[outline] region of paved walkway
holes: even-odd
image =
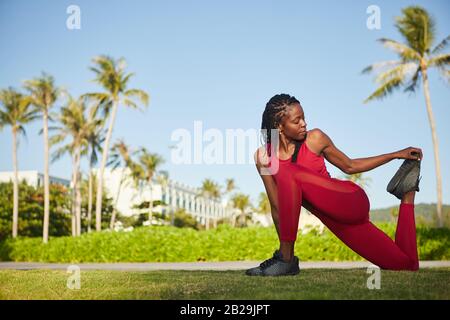
[[[75,263],[71,264],[47,263],[19,262],[0,262],[0,270],[10,269],[21,270],[45,269],[60,270],[67,270],[67,266],[74,265],[79,266],[81,270],[107,270],[130,271],[176,270],[244,270],[259,265],[260,261],[233,261],[229,262],[199,262],[155,263]],[[366,268],[373,265],[368,262],[339,262],[320,261],[316,262],[300,262],[300,269],[311,269],[324,268],[339,269]],[[420,268],[427,268],[450,267],[450,261],[420,261]]]

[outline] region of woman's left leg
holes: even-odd
[[[405,203],[401,203],[399,213],[397,228],[394,242],[389,236],[379,229],[369,221],[359,224],[348,224],[339,222],[329,217],[326,213],[319,210],[305,200],[302,205],[309,211],[315,215],[342,241],[355,252],[376,265],[383,269],[398,270],[409,270],[416,271],[419,267],[419,262],[417,250],[415,222],[414,217],[414,204]]]

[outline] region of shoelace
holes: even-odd
[[[268,267],[274,264],[275,262],[276,264],[277,259],[275,257],[271,257],[273,258],[270,258],[264,261],[260,264],[260,267],[263,269]]]

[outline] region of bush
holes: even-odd
[[[21,236],[34,237],[41,236],[43,231],[43,223],[44,203],[43,188],[35,188],[29,185],[25,182],[19,183],[19,207],[18,234]],[[64,186],[56,185],[51,185],[50,190],[50,207],[49,236],[61,236],[70,234],[71,226],[71,216],[69,208],[69,200],[67,196],[68,190]],[[13,192],[13,184],[12,183],[0,183],[0,240],[10,237],[12,232]]]
[[[42,236],[43,228],[44,199],[43,191],[43,187],[34,188],[24,181],[19,184],[19,209],[18,232],[18,236],[34,237],[38,237]],[[49,237],[66,236],[71,235],[71,215],[70,204],[71,202],[69,189],[61,185],[50,184],[49,233]],[[9,183],[0,183],[0,241],[10,237],[12,233],[13,193],[13,185],[10,181]],[[106,192],[103,196],[102,215],[102,229],[109,228],[110,219],[112,211],[112,200],[106,197]],[[87,202],[83,198],[82,207],[82,232],[86,232],[88,224],[87,219]],[[95,202],[92,215],[91,228],[95,230]]]
[[[193,216],[186,213],[184,209],[180,209],[174,213],[174,225],[175,227],[184,228],[192,228],[198,230],[199,226],[197,222]]]
[[[243,228],[233,228],[223,223],[218,228],[205,231],[198,231],[191,228],[180,228],[168,226],[139,227],[130,232],[115,232],[105,231],[86,234],[75,238],[69,237],[51,238],[48,244],[44,245],[40,238],[27,238],[9,239],[0,243],[0,260],[71,263],[82,262],[165,262],[262,260],[268,258],[278,246],[278,239],[274,228],[255,227]],[[299,234],[296,246],[296,253],[302,261],[360,261],[364,260],[345,245],[329,231],[325,230],[322,235],[314,231],[304,235]],[[450,229],[445,228],[439,229],[426,228],[418,226],[417,233],[420,259],[435,260],[450,260]],[[393,237],[395,230],[395,224],[383,223],[378,226]]]

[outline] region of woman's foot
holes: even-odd
[[[412,191],[419,191],[419,183],[421,178],[420,173],[420,161],[407,159],[403,163],[388,184],[387,191],[395,196],[402,201],[404,195]]]
[[[245,274],[251,276],[274,276],[295,275],[300,272],[299,265],[299,261],[298,257],[294,256],[290,262],[285,262],[281,253],[279,250],[276,250],[271,258],[268,259],[263,262],[257,267],[246,270]]]

